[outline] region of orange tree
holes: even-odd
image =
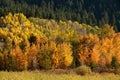
[[[81,36],[79,40],[79,46],[77,51],[78,57],[79,55],[78,59],[81,65],[83,64],[90,65],[90,63],[97,64],[98,64],[100,53],[99,52],[100,44],[99,39],[97,35],[89,34],[87,35]]]

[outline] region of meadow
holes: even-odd
[[[31,71],[16,72],[9,72],[1,71],[0,74],[0,80],[120,80],[120,75],[118,75],[111,73],[101,73],[103,74],[94,73],[89,75],[85,75],[83,76],[71,73],[69,74],[59,74],[47,72],[37,71],[33,71],[29,72]]]

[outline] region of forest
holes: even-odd
[[[95,75],[98,76],[96,73],[100,73],[105,72],[109,73],[111,72],[115,73],[114,79],[117,73],[120,74],[120,32],[119,34],[120,28],[120,0],[0,0],[0,73],[8,74],[4,71],[12,71],[18,73],[21,71],[28,71],[28,72],[37,70],[42,72],[42,70],[47,70],[45,71],[53,70],[53,72],[59,72],[63,70],[63,73],[69,74],[70,71],[76,72],[76,74],[81,74],[83,75],[87,73],[96,72]],[[42,73],[38,74],[42,76]],[[0,74],[0,79],[2,77]],[[32,73],[29,74],[32,75]],[[69,76],[66,77],[69,78]],[[53,77],[54,79],[54,74]]]
[[[120,30],[120,26],[119,28],[120,22],[120,0],[0,0],[0,16],[6,16],[9,12],[14,13],[22,13],[28,17],[38,17],[44,19],[53,19],[58,22],[60,20],[66,21],[68,20],[77,21],[82,24],[83,23],[93,26],[99,25],[97,26],[101,27],[105,24],[111,24],[109,25],[114,26],[114,30],[117,32],[119,32]]]
[[[106,24],[101,27],[97,26],[92,26],[82,23],[82,24],[76,21],[70,21],[72,20],[65,21],[59,20],[61,21],[56,21],[52,19],[43,19],[32,17],[27,18],[24,14],[20,13],[14,13],[16,14],[9,13],[8,15],[0,17],[0,27],[1,25],[0,32],[0,70],[14,71],[33,70],[38,69],[36,70],[46,69],[44,70],[55,69],[66,69],[79,67],[81,65],[85,65],[90,67],[93,71],[96,70],[100,71],[102,70],[115,69],[115,70],[120,68],[120,50],[119,52],[120,46],[120,33],[115,32],[114,27],[109,25],[110,24]]]

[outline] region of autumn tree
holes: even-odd
[[[37,54],[39,49],[38,48],[35,44],[32,44],[32,45],[29,50],[27,54],[28,67],[28,69],[36,69],[37,67]]]
[[[110,39],[110,38],[114,37],[115,32],[113,26],[111,26],[107,24],[106,23],[103,27],[102,25],[101,32],[100,39],[106,38],[106,37]]]
[[[86,64],[86,65],[90,65],[90,63],[97,64],[98,64],[100,54],[99,50],[100,46],[99,39],[97,35],[89,34],[87,35],[81,36],[79,40],[79,46],[77,51],[78,55],[78,59],[81,65]]]
[[[51,69],[52,67],[52,56],[53,54],[56,50],[56,43],[52,41],[45,43],[40,46],[38,52],[37,57],[37,61],[39,69]]]
[[[58,44],[57,49],[57,50],[52,56],[53,64],[55,68],[65,68],[71,65],[72,61],[73,61],[72,52],[72,46],[68,43],[61,43],[63,44]]]
[[[15,65],[14,67],[16,68],[14,69],[18,71],[27,70],[28,64],[26,54],[23,53],[19,46],[17,46],[13,49],[12,49],[10,54],[14,57]]]
[[[113,39],[110,39],[106,37],[106,39],[105,37],[102,41],[101,39],[101,45],[100,49],[99,49],[101,54],[100,57],[100,61],[99,62],[101,66],[106,66],[110,65],[111,61],[112,61],[112,57],[114,53],[113,44]]]

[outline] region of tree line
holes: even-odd
[[[100,27],[96,26],[92,26],[85,24],[81,24],[77,22],[72,22],[71,20],[65,21],[60,20],[59,22],[56,21],[52,19],[51,20],[47,19],[33,18],[35,17],[27,18],[24,14],[20,13],[16,13],[16,14],[9,13],[8,15],[1,17],[0,18],[0,27],[1,25],[0,32],[0,70],[15,71],[32,70],[37,69],[41,70],[42,69],[60,69],[75,68],[81,65],[86,65],[90,67],[94,70],[95,69],[99,70],[110,69],[115,69],[115,70],[120,68],[120,50],[119,52],[120,46],[120,33],[116,33],[113,26],[106,24],[100,28]]]

